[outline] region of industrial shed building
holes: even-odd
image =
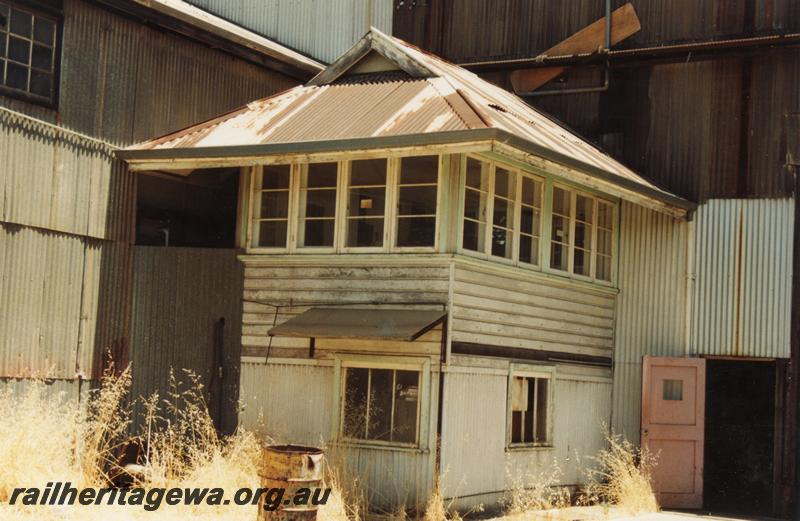
[[[603,426],[612,416],[612,359],[617,331],[637,327],[642,318],[622,307],[623,294],[646,291],[650,281],[630,279],[648,261],[653,278],[672,278],[679,266],[631,257],[631,250],[656,237],[664,239],[657,250],[687,252],[687,217],[694,204],[660,189],[505,90],[375,29],[307,84],[258,101],[206,122],[120,151],[132,170],[172,172],[177,175],[214,170],[240,172],[238,242],[244,267],[241,376],[242,424],[255,429],[262,414],[265,433],[279,440],[337,447],[367,484],[374,505],[423,504],[440,475],[444,494],[462,507],[496,503],[518,473],[545,471],[556,461],[564,467],[563,484],[577,486],[587,479],[579,455],[588,457],[604,446]],[[675,278],[675,295],[685,294],[684,279]]]

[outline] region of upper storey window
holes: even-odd
[[[554,184],[542,178],[497,162],[468,157],[464,179],[461,242],[462,251],[476,253],[486,257],[523,266],[539,267],[554,273],[563,272],[582,278],[605,282],[612,281],[615,212],[616,204],[593,195]],[[545,213],[545,197],[551,201]]]
[[[53,15],[7,0],[0,0],[0,92],[4,94],[19,97],[30,101],[54,105],[56,100],[59,27],[59,20]]]
[[[258,167],[254,170],[251,209],[250,248],[279,252],[432,251],[436,245],[439,174],[439,156],[422,156],[416,157],[368,159],[325,163],[302,163]]]

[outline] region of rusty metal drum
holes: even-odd
[[[285,489],[282,499],[273,494],[270,498],[263,494],[259,500],[259,521],[316,521],[318,506],[309,501],[307,505],[297,505],[292,501],[298,490],[306,488],[313,491],[322,485],[323,452],[320,448],[295,445],[268,445],[263,447],[259,473],[261,480],[261,487],[268,489]],[[264,501],[280,502],[274,510],[264,509]]]

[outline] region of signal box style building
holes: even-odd
[[[120,151],[132,171],[185,175],[216,171],[240,175],[237,242],[244,267],[240,398],[245,406],[239,422],[281,441],[334,446],[366,483],[374,504],[424,503],[439,478],[444,493],[462,507],[496,502],[519,473],[545,471],[555,462],[562,468],[562,484],[578,486],[585,481],[586,458],[605,446],[603,427],[612,417],[612,359],[619,333],[659,327],[663,341],[681,346],[687,337],[691,202],[660,189],[510,93],[464,70],[375,29],[309,82],[195,126]],[[663,497],[675,504],[697,504],[697,471],[702,469],[703,432],[686,426],[702,424],[702,359],[645,359],[645,399],[653,436],[643,440],[666,461],[656,479],[678,479],[680,487]],[[657,284],[660,298],[641,310],[645,295]],[[653,310],[664,310],[663,320],[649,322]]]

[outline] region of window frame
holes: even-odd
[[[442,186],[445,166],[445,156],[440,153],[428,154],[389,155],[385,157],[330,160],[299,160],[256,165],[246,170],[247,188],[240,215],[246,218],[243,248],[250,254],[312,254],[431,253],[438,252],[440,247],[440,227],[443,219],[442,210],[443,193],[448,188]],[[437,156],[436,212],[433,246],[396,247],[399,208],[400,180],[400,165],[403,157]],[[352,162],[362,159],[384,159],[387,165],[383,242],[382,246],[347,246],[348,202]],[[311,163],[337,163],[336,208],[334,222],[334,243],[332,247],[302,246],[298,245],[302,175]],[[260,203],[255,199],[261,190],[264,166],[290,165],[290,172],[287,241],[285,247],[269,247],[253,245],[258,232],[255,215]]]
[[[507,383],[506,408],[506,451],[553,449],[555,444],[554,439],[554,425],[556,373],[556,366],[533,364],[511,363],[509,369]],[[527,378],[539,378],[548,379],[548,397],[546,417],[547,421],[547,438],[545,442],[532,442],[512,443],[512,400],[513,380],[518,377]]]
[[[617,266],[619,255],[619,229],[620,205],[618,199],[560,178],[546,172],[524,166],[512,160],[486,156],[476,153],[462,154],[459,171],[458,196],[456,252],[462,255],[492,261],[500,264],[539,272],[545,274],[606,287],[615,287],[617,282]],[[496,164],[507,170],[518,172],[515,218],[513,258],[509,259],[495,256],[490,253],[495,191],[495,170]],[[463,243],[467,161],[470,159],[490,164],[486,209],[487,217],[484,241],[484,251],[478,252],[464,248]],[[523,177],[531,178],[541,183],[542,197],[540,203],[539,254],[538,265],[518,261],[521,238],[521,186]],[[551,255],[551,237],[553,214],[553,187],[558,187],[570,193],[573,215],[570,219],[570,243],[568,247],[569,261],[568,272],[550,267]],[[593,210],[591,264],[590,277],[572,272],[574,261],[574,231],[575,193],[594,199]],[[597,200],[609,205],[612,210],[611,223],[610,280],[596,279],[597,231]]]
[[[547,228],[546,261],[545,270],[549,273],[607,286],[613,286],[616,282],[616,261],[618,257],[617,239],[619,226],[618,217],[618,203],[595,193],[558,181],[550,181],[550,187],[545,191],[549,204],[547,211]],[[570,195],[569,238],[569,243],[567,244],[568,258],[567,270],[561,270],[550,266],[552,241],[551,233],[552,229],[552,204],[555,187],[565,191]],[[577,217],[577,196],[592,199],[591,247],[588,251],[590,255],[590,274],[586,275],[574,273],[575,232]],[[610,206],[612,213],[611,220],[612,226],[611,231],[610,280],[596,278],[597,253],[598,208],[601,203]]]
[[[34,17],[40,17],[45,18],[53,22],[55,26],[55,31],[53,45],[52,82],[52,95],[47,99],[30,92],[9,87],[0,82],[0,95],[56,110],[59,104],[61,68],[63,45],[63,33],[64,17],[61,10],[34,0],[30,0],[23,2],[16,0],[2,0],[12,8],[29,13]],[[0,69],[0,78],[4,78],[4,71]],[[27,64],[27,70],[31,69],[33,65]],[[4,57],[3,61],[8,62],[8,58]],[[7,39],[6,46],[7,51],[9,43]],[[33,44],[31,43],[31,54]]]
[[[427,451],[429,447],[430,402],[431,382],[431,361],[429,357],[383,356],[372,356],[335,353],[334,358],[334,366],[333,413],[331,417],[331,440],[336,443],[354,447],[361,447],[396,450]],[[402,370],[418,371],[420,373],[417,406],[417,440],[413,444],[378,440],[369,440],[354,438],[347,438],[343,436],[344,402],[346,379],[344,370],[350,368]]]
[[[457,253],[517,267],[528,270],[543,271],[543,249],[545,225],[546,177],[515,166],[505,162],[487,158],[472,154],[465,154],[462,158],[459,183],[458,228]],[[486,218],[484,234],[484,246],[483,251],[477,251],[464,248],[463,244],[464,224],[465,218],[467,161],[471,159],[489,164],[488,186],[486,208]],[[495,197],[505,197],[496,195],[495,179],[497,165],[515,175],[515,192],[513,200],[512,258],[496,256],[491,253],[491,240],[494,227],[494,207]],[[541,184],[542,195],[538,209],[540,215],[538,240],[539,244],[538,258],[536,264],[519,261],[519,250],[521,243],[522,190],[523,178],[527,178]]]

